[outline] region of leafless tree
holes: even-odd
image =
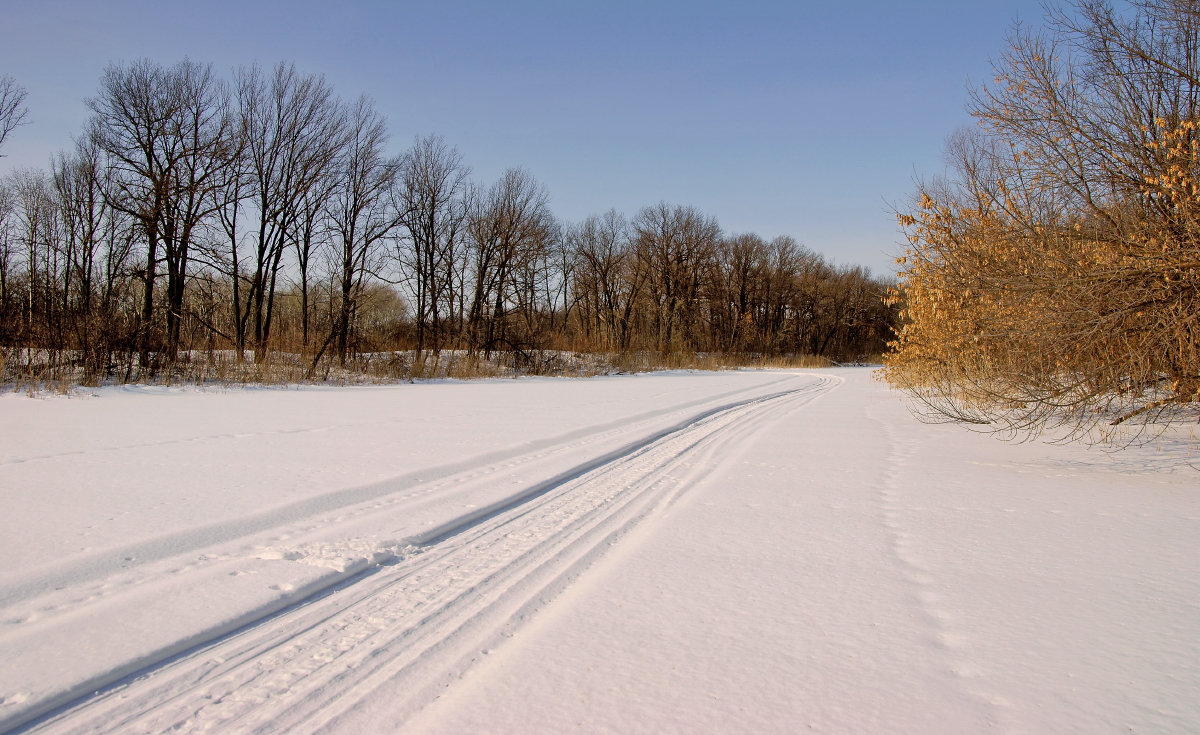
[[[692,348],[703,278],[709,271],[721,233],[717,221],[692,207],[668,205],[661,203],[641,210],[632,222],[638,257],[648,272],[647,294],[651,300],[657,347],[662,352]]]
[[[604,350],[626,351],[631,345],[634,310],[644,284],[644,274],[633,252],[628,223],[622,215],[613,209],[601,216],[594,215],[568,230],[566,240],[577,255],[578,266],[574,273],[573,297],[580,306],[583,331],[588,344]]]
[[[77,337],[89,359],[95,357],[90,351],[91,339],[93,300],[95,289],[97,257],[103,236],[106,207],[103,200],[101,158],[99,151],[93,140],[84,137],[71,155],[61,153],[52,161],[51,173],[64,233],[63,243],[67,269],[61,291],[62,309],[73,313]],[[93,358],[93,372],[97,368]]]
[[[113,353],[129,340],[118,309],[119,296],[125,291],[128,257],[132,249],[133,235],[128,218],[105,203],[106,178],[109,174],[106,159],[93,138],[85,137],[80,139],[71,153],[60,153],[51,161],[51,178],[60,230],[58,241],[62,263],[55,289],[62,318],[58,321],[65,332],[61,341],[79,352],[86,377],[100,377],[107,372]]]
[[[541,360],[545,348],[678,352],[719,350],[781,354],[807,349],[839,355],[860,353],[883,328],[868,304],[881,285],[864,272],[831,266],[787,237],[767,243],[753,234],[723,239],[715,219],[691,207],[660,205],[644,208],[631,223],[614,210],[566,228],[550,212],[547,193],[526,170],[510,168],[490,188],[473,184],[460,155],[437,136],[419,138],[402,157],[388,157],[384,121],[367,98],[345,105],[321,76],[300,74],[292,64],[237,69],[229,86],[206,65],[185,61],[168,68],[148,61],[109,66],[93,99],[88,127],[73,150],[57,155],[46,173],[21,171],[0,182],[0,344],[38,347],[74,371],[81,353],[88,376],[146,377],[165,367],[179,372],[201,343],[211,360],[222,342],[242,357],[250,345],[260,361],[292,339],[314,369],[327,353],[343,365],[379,345],[437,352],[451,345]],[[24,91],[6,77],[0,85],[4,136],[25,118]],[[407,286],[407,302],[392,286]]]
[[[185,62],[172,69],[172,81],[179,99],[179,119],[171,133],[180,139],[179,147],[181,152],[174,174],[176,193],[166,211],[166,261],[168,276],[166,321],[168,348],[172,355],[179,344],[181,323],[184,313],[184,296],[192,247],[200,228],[209,226],[208,220],[217,208],[214,194],[222,182],[223,173],[237,147],[232,140],[234,132],[233,118],[227,86],[213,75],[211,66]]]
[[[468,229],[472,246],[473,294],[469,319],[473,347],[483,349],[486,355],[502,344],[512,347],[517,336],[509,332],[507,317],[516,303],[514,289],[516,273],[523,263],[534,258],[547,241],[549,231],[554,225],[548,206],[548,194],[526,170],[509,168],[484,196],[479,197],[470,218]]]
[[[310,341],[311,299],[313,272],[313,258],[323,245],[329,245],[335,235],[327,211],[327,204],[341,183],[338,176],[339,172],[332,164],[325,173],[314,180],[313,185],[306,189],[300,197],[296,224],[289,236],[295,252],[300,280],[299,284],[301,331],[302,346],[307,349]]]
[[[0,345],[7,345],[14,336],[15,317],[16,310],[12,290],[15,265],[19,252],[19,246],[14,235],[15,223],[15,203],[11,185],[7,179],[0,179]]]
[[[415,301],[416,348],[419,354],[430,345],[436,354],[442,346],[444,321],[451,323],[461,319],[463,286],[460,276],[465,225],[468,212],[467,201],[469,169],[465,166],[457,150],[449,147],[439,136],[428,136],[417,140],[401,160],[400,185],[395,189],[405,235],[399,259],[407,271],[410,288]]]
[[[556,312],[565,311],[566,304],[564,300],[566,278],[572,265],[571,253],[565,249],[561,226],[553,216],[547,216],[542,226],[533,231],[533,240],[526,256],[517,260],[512,276],[512,294],[523,345],[531,349],[546,349],[551,337],[562,333],[557,326]]]
[[[24,104],[28,93],[11,76],[0,76],[0,148],[1,150],[9,134],[26,120],[28,115],[28,110]]]
[[[712,300],[709,317],[714,321],[714,332],[720,334],[720,346],[723,351],[742,352],[754,345],[758,323],[755,317],[762,299],[759,289],[763,288],[767,243],[760,237],[752,233],[727,237],[720,245],[713,263],[714,271],[711,278]]]
[[[106,179],[112,185],[105,192],[106,203],[136,218],[146,240],[140,362],[148,366],[154,325],[155,283],[159,264],[166,262],[168,275],[164,347],[167,361],[174,361],[191,248],[197,230],[214,208],[211,193],[227,160],[230,131],[225,85],[213,76],[211,67],[184,60],[169,70],[145,59],[126,66],[110,66],[103,77],[99,94],[87,102],[93,112],[88,133],[97,148],[106,155],[114,174]]]
[[[61,234],[56,201],[50,179],[42,170],[22,169],[14,172],[10,179],[13,202],[14,236],[24,262],[21,338],[28,344],[34,344],[56,350],[61,348],[62,344],[59,318],[61,314],[55,296],[61,268]]]
[[[774,354],[790,349],[785,341],[788,319],[794,315],[791,308],[797,292],[799,278],[814,267],[819,260],[819,256],[800,245],[792,237],[784,235],[775,238],[768,244],[762,273],[761,304],[759,315],[759,330],[764,339],[763,348],[766,352]]]
[[[238,361],[243,359],[246,343],[247,307],[242,298],[243,273],[242,266],[244,250],[241,246],[246,236],[245,206],[254,190],[254,181],[246,144],[249,139],[248,118],[243,113],[249,80],[244,76],[238,75],[231,105],[236,105],[231,124],[230,144],[225,157],[225,164],[217,173],[211,193],[218,235],[212,238],[204,249],[203,256],[212,269],[228,280],[230,295],[228,306],[230,329],[222,335],[234,346]]]
[[[252,265],[239,334],[247,334],[245,323],[253,314],[255,356],[259,360],[266,358],[277,281],[285,251],[299,219],[305,194],[321,180],[342,148],[345,139],[344,114],[324,77],[299,73],[293,64],[279,63],[268,78],[257,66],[241,69],[237,74],[238,104],[251,184],[248,198],[256,218],[252,224]]]
[[[382,240],[392,234],[405,214],[394,210],[392,192],[400,167],[399,159],[387,157],[384,148],[387,138],[385,123],[369,98],[360,97],[347,113],[347,137],[342,155],[336,160],[337,174],[327,210],[337,242],[337,273],[341,299],[335,327],[339,363],[344,366],[349,348],[352,323],[358,298],[366,276],[375,271],[378,248]]]
[[[571,286],[580,263],[580,258],[577,251],[568,240],[567,228],[560,223],[555,224],[544,257],[546,262],[545,267],[541,269],[542,277],[539,282],[545,303],[548,307],[548,323],[545,328],[555,334],[566,334],[575,306]]]
[[[109,159],[113,173],[104,197],[110,205],[136,218],[145,239],[145,265],[138,275],[144,284],[139,329],[140,364],[149,365],[151,347],[155,281],[160,259],[159,246],[164,237],[164,218],[173,187],[174,169],[181,154],[178,138],[171,136],[171,119],[178,113],[178,101],[170,86],[167,71],[147,60],[142,60],[127,67],[111,66],[105,70],[99,94],[87,102],[93,113],[88,134]]]

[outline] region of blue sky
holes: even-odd
[[[43,167],[54,152],[69,147],[88,114],[83,100],[94,93],[105,65],[144,57],[170,64],[184,57],[211,63],[223,73],[240,64],[294,60],[302,71],[324,74],[345,99],[368,93],[387,117],[394,150],[401,151],[418,135],[437,133],[459,148],[477,180],[489,183],[509,166],[523,166],[548,188],[554,213],[570,222],[613,207],[631,216],[641,207],[661,201],[693,205],[717,217],[725,231],[788,234],[836,263],[868,265],[876,274],[889,273],[901,240],[889,205],[905,201],[915,177],[941,173],[943,142],[957,128],[970,123],[963,110],[967,82],[986,82],[1014,18],[1039,26],[1043,13],[1037,0],[918,0],[911,2],[393,2],[122,1],[82,2],[0,0],[0,73],[14,76],[29,92],[30,124],[11,134],[0,161],[0,174],[21,166]]]

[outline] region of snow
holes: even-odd
[[[122,388],[69,397],[0,396],[0,705],[0,732],[208,731],[769,732],[1196,732],[1200,721],[1200,478],[1194,426],[1116,454],[1073,445],[1007,443],[954,426],[921,424],[865,369],[658,374],[585,379],[450,382],[382,387],[218,390]]]

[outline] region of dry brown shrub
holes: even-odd
[[[1051,19],[1049,35],[1014,32],[1010,49],[997,65],[996,85],[975,91],[970,106],[980,130],[958,135],[949,145],[953,178],[920,185],[912,208],[898,215],[910,241],[894,300],[904,305],[904,322],[881,374],[923,402],[929,416],[974,423],[1027,436],[1064,424],[1080,437],[1098,423],[1149,423],[1200,414],[1200,100],[1200,8],[1189,2],[1141,3],[1133,15],[1118,15],[1104,2],[1083,2]]]

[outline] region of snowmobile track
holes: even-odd
[[[631,445],[524,489],[516,495],[431,531],[405,554],[232,633],[171,658],[32,722],[19,731],[43,733],[149,732],[313,732],[351,727],[358,712],[385,712],[392,725],[402,724],[563,590],[638,523],[667,506],[718,460],[723,448],[753,433],[764,417],[793,410],[835,387],[840,378],[810,375],[812,382],[801,387],[719,406]]]

